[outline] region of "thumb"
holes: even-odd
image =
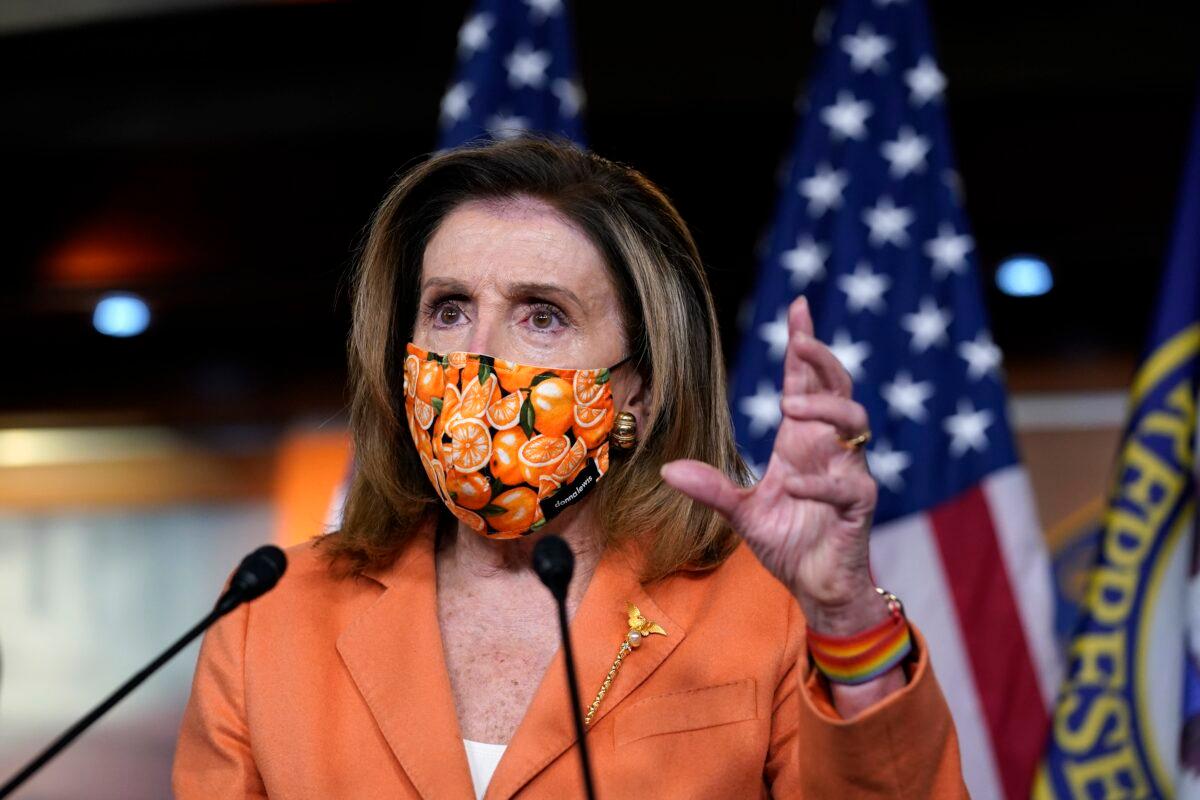
[[[695,460],[684,459],[666,463],[660,468],[660,473],[666,483],[689,497],[710,507],[728,519],[732,516],[743,495],[744,490],[734,485],[727,476],[709,464]]]

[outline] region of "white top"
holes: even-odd
[[[482,800],[488,785],[507,746],[502,744],[484,743],[463,739],[476,797],[476,800]]]

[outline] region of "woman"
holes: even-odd
[[[224,618],[205,637],[173,772],[178,797],[375,797],[581,797],[579,764],[552,597],[529,568],[532,545],[546,531],[563,536],[577,558],[568,604],[595,782],[601,797],[964,797],[954,727],[917,631],[903,619],[898,603],[876,591],[868,569],[868,533],[876,496],[862,450],[868,423],[845,370],[815,337],[803,298],[790,310],[781,423],[766,474],[753,486],[733,443],[714,310],[699,255],[684,222],[664,195],[641,174],[563,143],[526,138],[439,154],[405,174],[378,209],[357,271],[350,348],[357,471],[339,532],[291,550],[289,570],[274,592]]]

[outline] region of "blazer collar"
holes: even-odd
[[[391,567],[363,573],[387,587],[377,600],[341,633],[336,647],[393,752],[419,793],[427,799],[473,797],[473,788],[454,704],[437,616],[434,528],[428,525],[415,538]],[[627,657],[593,719],[593,727],[652,674],[685,637],[685,629],[667,615],[638,582],[637,558],[628,550],[609,547],[601,559],[570,626],[584,711],[589,706],[608,672],[628,629],[626,603],[631,602],[668,632],[666,636],[654,635]],[[576,742],[561,646],[542,680],[489,785],[486,797],[492,800],[511,797]]]
[[[636,560],[628,552],[609,547],[601,559],[570,626],[583,711],[588,708],[609,671],[628,630],[626,603],[633,602],[650,621],[659,623],[667,632],[667,636],[654,635],[627,657],[593,719],[593,728],[654,672],[684,638],[685,630],[662,610],[639,583]],[[485,798],[493,800],[512,797],[542,770],[576,743],[563,653],[560,647],[542,680],[489,785]],[[572,756],[578,768],[579,756]]]
[[[389,568],[365,571],[364,575],[383,584],[387,589],[356,619],[346,627],[337,640],[337,649],[387,742],[418,793],[425,798],[472,798],[474,790],[458,723],[438,624],[432,527],[424,527]]]

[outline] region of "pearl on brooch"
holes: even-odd
[[[631,647],[636,648],[642,644],[643,639],[643,635],[639,632],[635,630],[630,630],[627,636],[627,639]]]

